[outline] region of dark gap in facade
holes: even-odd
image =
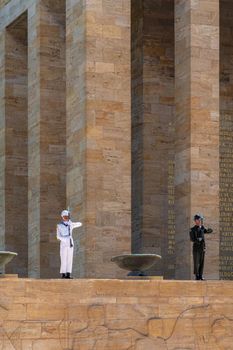
[[[26,277],[28,273],[28,114],[27,110],[28,96],[28,66],[27,23],[27,13],[24,13],[6,28],[5,47],[5,148],[5,159],[6,163],[5,174],[5,250],[14,251],[19,255],[7,266],[6,273],[16,273],[22,277]]]
[[[162,255],[163,260],[148,273],[152,275],[162,275],[166,278],[175,278],[175,256],[174,252],[175,236],[174,193],[174,160],[175,156],[174,149],[174,119],[175,109],[174,72],[175,68],[174,55],[174,0],[168,0],[162,1],[144,0],[132,1],[131,14],[131,56],[132,94],[132,217],[132,253],[154,253]]]

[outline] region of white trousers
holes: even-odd
[[[60,273],[70,273],[72,272],[73,258],[73,247],[67,246],[62,246],[61,244],[60,249],[60,258],[61,262]]]

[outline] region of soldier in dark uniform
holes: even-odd
[[[207,230],[203,225],[203,218],[201,215],[197,214],[194,217],[195,226],[193,226],[190,230],[190,239],[193,243],[193,255],[194,269],[194,273],[196,277],[196,280],[204,280],[203,275],[204,264],[205,250],[205,239],[204,234],[208,234],[213,232],[213,230],[209,228]]]

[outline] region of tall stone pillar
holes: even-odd
[[[0,34],[0,113],[2,117],[0,119],[0,131],[1,129],[0,138],[0,250],[3,250],[5,246],[5,100],[4,102],[5,94],[5,31],[1,31]]]
[[[66,91],[66,113],[67,119],[66,123],[67,135],[66,148],[67,146],[67,203],[71,210],[71,216],[76,218],[83,222],[85,218],[86,198],[86,136],[85,132],[86,124],[86,114],[85,116],[86,104],[85,77],[85,62],[86,58],[85,49],[85,18],[84,1],[67,1],[66,8],[66,78],[67,82]],[[78,232],[77,236],[74,235],[75,242],[74,261],[74,272],[76,276],[85,276],[85,232],[86,226],[84,225]]]
[[[54,277],[59,275],[59,248],[56,238],[56,223],[58,222],[61,210],[66,207],[66,133],[65,86],[65,0],[38,0],[29,9],[28,21],[29,35],[29,127],[29,150],[29,275],[35,277]]]
[[[74,235],[78,249],[75,253],[74,272],[76,276],[95,277],[115,277],[124,274],[111,263],[111,257],[120,254],[130,251],[131,233],[131,122],[130,73],[130,1],[100,0],[67,0],[67,14],[67,94],[67,203],[70,207],[74,217],[84,221],[84,227]]]
[[[192,274],[192,259],[191,246],[189,240],[189,228],[192,223],[193,215],[200,212],[204,214],[206,225],[212,227],[215,234],[207,238],[207,245],[205,275],[209,278],[219,278],[219,272],[219,0],[208,1],[184,0],[175,0],[175,58],[176,80],[175,86],[176,94],[176,157],[175,180],[176,242],[176,259],[177,278],[189,278]]]
[[[5,232],[5,249],[9,251],[17,251],[18,255],[16,259],[6,268],[6,273],[17,273],[21,276],[27,277],[28,267],[28,237],[27,233],[28,225],[28,220],[27,216],[28,210],[28,147],[27,145],[28,137],[27,133],[28,129],[28,120],[27,109],[28,103],[27,98],[28,94],[27,53],[28,49],[27,42],[27,13],[25,12],[6,28],[5,45],[5,158],[5,220],[7,224]]]

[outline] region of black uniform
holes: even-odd
[[[205,247],[205,241],[204,234],[213,232],[212,229],[207,229],[203,226],[198,226],[196,225],[190,229],[190,239],[193,243],[193,252],[194,272],[195,276],[196,274],[196,279],[202,279],[203,271],[204,267]]]

